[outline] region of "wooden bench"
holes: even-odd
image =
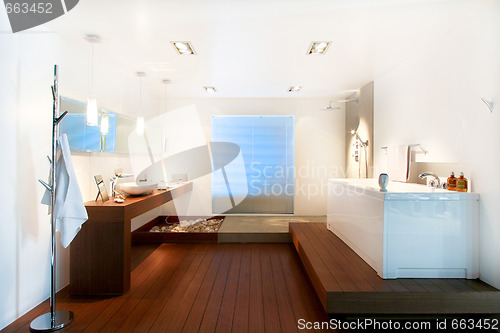
[[[500,314],[500,291],[479,280],[455,279],[403,279],[385,280],[379,277],[373,269],[341,240],[326,228],[326,223],[290,223],[289,230],[295,247],[313,286],[326,312],[333,314],[486,314]]]

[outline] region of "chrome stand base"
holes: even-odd
[[[61,310],[63,311],[55,311],[53,321],[50,312],[42,315],[38,317],[31,322],[30,327],[31,331],[36,332],[51,332],[59,330],[68,325],[72,321],[74,316],[71,311]]]

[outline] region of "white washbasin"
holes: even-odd
[[[154,191],[153,190],[157,188],[157,183],[139,183],[139,184],[135,182],[128,182],[126,183],[120,183],[119,186],[119,190],[129,195],[144,195],[149,194]]]

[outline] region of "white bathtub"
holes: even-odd
[[[329,187],[327,227],[347,244],[371,266],[383,279],[402,278],[464,278],[473,279],[478,278],[478,194],[443,190],[435,190],[423,185],[406,183],[390,182],[386,193],[380,192],[376,179],[330,179]]]

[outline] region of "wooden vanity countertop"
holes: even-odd
[[[186,182],[165,190],[154,190],[152,194],[143,196],[133,196],[127,197],[123,203],[118,203],[114,202],[114,197],[110,197],[108,201],[102,203],[102,200],[85,202],[85,206],[90,217],[96,217],[97,214],[113,215],[118,214],[124,216],[125,214],[127,218],[132,218],[146,212],[167,202],[192,190],[193,186],[192,182]]]

